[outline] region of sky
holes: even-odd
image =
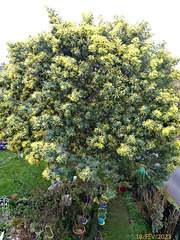
[[[144,20],[148,22],[152,32],[154,35],[153,40],[157,43],[164,41],[166,41],[166,50],[170,52],[173,57],[180,57],[180,26],[180,16],[179,12],[180,6],[180,0],[108,0],[62,0],[0,0],[0,63],[4,62],[8,64],[8,57],[7,59],[8,52],[6,42],[13,42],[27,40],[29,35],[35,36],[39,33],[50,30],[48,15],[45,6],[56,9],[63,21],[71,21],[79,23],[82,18],[82,12],[88,13],[92,11],[96,20],[99,14],[107,21],[113,21],[115,15],[119,16],[124,15],[125,19],[131,24],[135,24]],[[180,69],[180,63],[177,68]]]

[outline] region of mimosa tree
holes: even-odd
[[[95,24],[91,13],[83,17],[80,25],[70,22],[63,22],[54,10],[48,9],[50,19],[51,29],[50,33],[42,33],[35,37],[29,37],[27,41],[13,43],[9,43],[9,55],[10,63],[5,66],[0,78],[1,91],[0,96],[1,101],[0,110],[0,139],[7,141],[10,150],[24,153],[28,162],[34,164],[44,161],[47,167],[43,173],[46,178],[69,180],[75,175],[82,179],[96,182],[114,180],[118,171],[132,174],[143,166],[154,182],[164,180],[168,174],[179,162],[180,142],[175,138],[179,132],[180,116],[176,105],[177,99],[171,88],[174,80],[178,79],[178,73],[175,69],[177,62],[165,49],[164,44],[155,45],[151,40],[151,33],[148,25],[145,21],[135,25],[131,25],[123,18],[115,17],[114,22],[106,22],[101,19]],[[161,167],[157,167],[155,163],[159,163]]]

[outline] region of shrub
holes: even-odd
[[[134,240],[134,236],[137,234],[151,233],[150,232],[149,224],[148,220],[145,219],[137,209],[132,197],[131,196],[129,191],[126,191],[124,194],[125,199],[127,208],[128,208],[129,213],[130,217],[133,221],[134,223],[129,225],[129,230],[131,234],[131,238],[129,238]]]
[[[163,216],[164,208],[160,205],[158,205],[154,204],[153,208],[153,212],[151,216],[150,217],[152,221],[152,232],[155,233],[159,233],[160,229],[161,230],[163,226],[162,219],[163,221]]]

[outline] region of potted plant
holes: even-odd
[[[79,219],[79,223],[83,225],[86,225],[87,223],[87,219],[84,217],[80,217]]]
[[[100,207],[104,209],[107,208],[107,202],[103,200],[100,202]]]
[[[101,213],[102,214],[98,214],[98,221],[99,225],[104,225],[105,223],[106,215]]]
[[[98,208],[98,214],[101,214],[106,215],[107,213],[107,208]]]
[[[73,218],[74,224],[73,231],[74,235],[74,239],[78,239],[83,240],[85,231],[86,229],[84,225],[80,224],[77,225],[74,219]]]
[[[79,224],[77,225],[76,225],[73,227],[74,239],[77,239],[77,237],[80,237],[80,240],[83,240],[85,231],[85,227],[83,225]]]
[[[126,191],[127,187],[127,186],[126,182],[120,182],[119,187],[119,191],[120,193],[124,193]]]

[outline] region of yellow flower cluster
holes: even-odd
[[[145,121],[141,124],[150,131],[153,131],[155,126],[155,122],[151,119],[149,119]]]
[[[122,143],[120,147],[117,149],[117,153],[121,155],[122,156],[129,156],[131,151],[130,147],[127,145],[123,143]]]
[[[88,182],[91,178],[91,171],[89,166],[88,166],[80,172],[79,173],[78,175],[80,179],[84,180],[83,181],[87,180]]]
[[[72,93],[68,96],[71,101],[75,102],[79,101],[81,97],[81,93],[78,91],[76,90],[78,89],[73,89]]]
[[[171,120],[172,117],[173,119],[175,115],[176,117],[178,112],[178,107],[174,105],[171,107],[170,108],[168,112],[167,112],[163,115],[163,119],[167,121]]]
[[[164,137],[169,136],[175,134],[176,130],[177,129],[173,126],[169,126],[165,128],[163,128],[162,133],[162,134]]]

